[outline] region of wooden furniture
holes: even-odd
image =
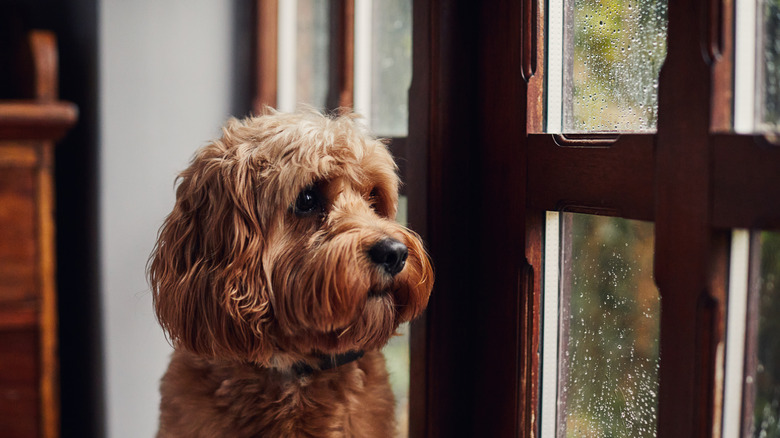
[[[34,31],[28,37],[30,66],[27,80],[31,80],[32,95],[30,100],[0,101],[0,435],[10,437],[40,437],[51,438],[59,436],[59,412],[55,267],[55,244],[53,172],[54,142],[63,136],[76,121],[77,111],[75,105],[57,100],[58,89],[56,40],[52,32]]]

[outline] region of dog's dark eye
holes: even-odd
[[[297,198],[294,207],[295,214],[301,216],[305,216],[320,212],[322,206],[320,194],[313,188],[307,188],[300,193]]]
[[[377,214],[384,215],[384,213],[381,209],[381,200],[380,193],[378,188],[373,188],[370,192],[368,197],[368,201],[371,207]]]
[[[370,192],[368,198],[369,202],[374,206],[379,200],[379,191],[377,188],[373,188]]]

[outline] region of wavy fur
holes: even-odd
[[[174,207],[161,228],[148,268],[156,315],[176,350],[162,384],[160,437],[199,436],[392,436],[393,403],[380,350],[401,324],[424,311],[433,283],[433,268],[418,235],[395,222],[399,183],[394,164],[385,144],[371,137],[352,115],[328,117],[309,111],[286,115],[269,109],[263,116],[227,122],[221,138],[202,148],[179,177]],[[368,249],[384,238],[393,238],[407,245],[409,255],[404,270],[392,277],[369,258]],[[366,350],[366,356],[357,362],[297,379],[290,366],[303,362],[316,367],[318,355],[343,353],[352,350]],[[321,198],[321,211],[311,215],[295,213],[296,198],[306,189],[315,189]]]

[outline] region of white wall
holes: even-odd
[[[145,266],[159,226],[173,205],[175,176],[187,163],[194,150],[219,134],[219,128],[229,115],[233,85],[231,27],[234,2],[218,0],[99,0],[100,80],[100,244],[105,376],[107,437],[153,437],[157,428],[158,382],[167,365],[170,349],[153,315],[150,295],[145,278]]]

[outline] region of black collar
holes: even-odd
[[[363,357],[364,352],[360,350],[358,351],[350,351],[345,353],[334,355],[318,354],[315,356],[318,361],[316,368],[305,362],[297,362],[292,367],[293,371],[300,377],[311,376],[314,372],[327,370],[335,368],[357,360]]]

